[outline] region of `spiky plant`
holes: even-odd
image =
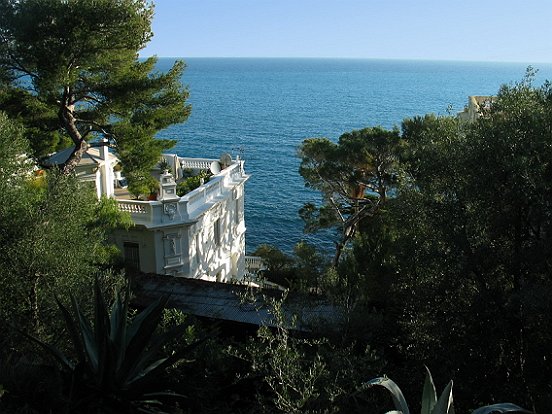
[[[421,414],[455,414],[453,403],[453,395],[452,393],[453,381],[451,380],[438,398],[437,393],[431,373],[426,366],[426,376],[423,388],[421,410]],[[396,410],[387,412],[386,414],[410,414],[409,408],[402,392],[396,383],[387,377],[378,377],[367,382],[364,387],[371,387],[376,385],[385,387],[390,393]],[[473,411],[472,414],[512,413],[532,413],[512,403],[500,403],[487,406],[481,407]]]
[[[94,323],[90,322],[76,300],[71,294],[72,313],[58,300],[58,306],[64,318],[71,340],[75,355],[75,359],[70,358],[54,346],[27,335],[50,353],[58,361],[70,380],[68,400],[71,412],[103,412],[124,413],[141,412],[160,413],[162,406],[159,398],[177,395],[165,390],[159,390],[159,375],[168,367],[178,362],[202,341],[198,341],[175,352],[169,356],[160,356],[163,345],[181,333],[177,328],[161,335],[155,333],[168,300],[168,296],[161,297],[145,309],[131,318],[128,311],[130,289],[126,289],[124,296],[117,294],[110,312],[97,280],[95,286]]]

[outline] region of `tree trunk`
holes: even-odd
[[[89,149],[89,144],[83,139],[79,144],[76,145],[71,155],[63,166],[62,170],[64,174],[68,175],[73,173],[76,167],[80,162],[84,153]]]
[[[344,228],[342,234],[342,239],[338,242],[336,242],[336,251],[333,262],[333,266],[337,268],[338,262],[339,264],[340,257],[347,243],[354,237],[358,223],[358,221],[351,223],[344,223]]]
[[[82,157],[89,147],[89,144],[85,141],[77,127],[76,120],[73,115],[73,105],[63,105],[59,113],[59,117],[66,131],[71,138],[75,146],[74,150],[62,167],[63,173],[67,175],[72,174],[75,170],[76,166],[80,163]]]

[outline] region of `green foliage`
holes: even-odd
[[[151,186],[151,182],[154,178],[149,175],[141,174],[133,171],[124,176],[129,180],[127,188],[130,194],[132,194],[137,200],[142,196],[149,194],[149,190]]]
[[[118,294],[110,312],[98,282],[95,283],[94,322],[89,321],[85,313],[79,306],[75,297],[71,295],[72,313],[58,300],[58,305],[71,338],[76,360],[71,359],[54,346],[29,336],[51,354],[68,374],[72,388],[68,398],[71,411],[78,412],[96,410],[100,412],[158,412],[162,405],[158,399],[172,394],[159,388],[159,375],[167,368],[181,360],[198,342],[162,358],[160,352],[167,341],[181,334],[177,328],[157,338],[154,334],[163,316],[163,310],[169,298],[164,296],[130,319],[128,305],[130,291],[127,286],[124,297]]]
[[[253,371],[259,373],[270,391],[270,397],[261,403],[265,404],[270,401],[279,412],[290,413],[304,412],[318,400],[321,394],[320,385],[323,376],[327,375],[326,366],[318,354],[311,352],[307,353],[304,348],[314,346],[314,342],[293,340],[289,335],[288,325],[290,321],[286,321],[281,307],[282,303],[274,300],[271,304],[277,326],[274,334],[267,327],[261,327],[258,332],[259,346],[252,345],[249,349],[249,356],[251,360]],[[263,396],[259,395],[260,400],[264,400]]]
[[[430,372],[426,367],[426,377],[423,389],[421,408],[421,414],[454,414],[452,388],[453,383],[451,380],[438,398],[432,377]],[[387,389],[390,393],[396,410],[388,413],[407,414],[411,414],[406,401],[402,392],[395,382],[386,377],[381,377],[368,381],[364,387],[371,387],[375,385],[381,386]],[[530,412],[514,404],[508,403],[500,403],[482,407],[472,412],[472,414],[509,413],[530,413]]]
[[[293,288],[298,290],[316,292],[320,293],[320,287],[322,275],[325,269],[328,265],[327,261],[316,248],[315,246],[304,241],[301,241],[294,246],[294,255],[295,263],[293,271],[293,278],[291,281]]]
[[[107,231],[122,228],[127,229],[133,226],[134,224],[129,214],[123,213],[119,210],[117,202],[115,199],[103,196],[96,205],[96,211],[94,217],[97,219],[90,225],[94,227],[99,227]]]
[[[30,149],[28,143],[23,136],[24,132],[24,128],[16,122],[9,119],[5,113],[0,111],[0,147],[3,151],[0,151],[0,164],[1,168],[0,172],[3,179],[0,183],[0,189],[3,191],[9,191],[16,188],[28,179],[28,175],[32,173],[34,165],[34,161],[28,157]]]
[[[190,192],[199,187],[203,183],[208,183],[209,179],[212,174],[208,171],[201,170],[197,175],[194,175],[186,178],[182,181],[177,184],[177,195],[181,197],[189,192]]]
[[[552,117],[552,87],[548,81],[538,88],[532,85],[533,74],[531,70],[521,82],[502,87],[490,106],[482,110],[480,119],[471,124],[461,124],[454,117],[429,115],[404,120],[398,144],[390,152],[395,153],[390,186],[394,190],[385,203],[380,203],[377,213],[359,223],[350,250],[346,250],[335,269],[324,274],[322,290],[345,309],[346,327],[340,332],[345,338],[366,341],[385,354],[388,372],[404,377],[404,388],[411,396],[418,380],[409,374],[415,367],[431,362],[437,378],[453,378],[463,385],[458,391],[458,407],[464,411],[487,401],[513,398],[539,412],[550,412],[550,380],[552,373],[546,361],[551,359],[552,337],[547,328],[552,322],[552,284],[550,280],[551,235],[552,155],[550,136]],[[312,140],[309,164],[306,176],[321,190],[335,186],[342,170],[333,157],[338,145],[326,140]],[[322,207],[306,206],[301,213],[316,225],[329,225],[336,217],[329,201]],[[350,170],[354,171],[358,158],[350,157]],[[334,171],[335,181],[323,180]]]
[[[172,168],[170,166],[169,162],[164,158],[162,158],[157,165],[157,167],[161,170],[162,174],[164,171],[168,171],[169,173],[173,174]]]
[[[264,263],[268,270],[273,271],[279,271],[284,269],[290,266],[293,259],[273,245],[262,244],[256,248],[253,254],[262,258]]]
[[[24,135],[30,143],[29,153],[38,159],[70,145],[70,139],[59,131],[58,123],[59,123],[57,112],[39,99],[36,95],[28,91],[7,85],[6,87],[0,89],[0,102],[4,111],[9,114],[12,119],[15,119],[25,126]]]
[[[410,344],[408,357],[421,363],[432,361],[439,377],[454,375],[463,383],[460,400],[483,401],[491,396],[495,398],[514,397],[528,406],[548,407],[550,371],[537,361],[548,360],[552,337],[542,327],[549,321],[550,291],[548,258],[550,254],[550,164],[551,94],[549,83],[535,89],[527,77],[521,83],[501,88],[490,109],[475,123],[462,129],[455,128],[452,120],[427,117],[419,120],[416,128],[408,125],[409,153],[418,155],[406,157],[414,181],[400,190],[396,202],[389,206],[395,234],[393,249],[397,278],[394,288],[396,300],[404,302],[399,320],[405,341]],[[483,342],[477,341],[483,331],[487,339]],[[481,372],[480,376],[474,377],[472,372]],[[445,345],[449,352],[440,352]]]
[[[303,412],[311,405],[320,405],[316,401],[320,396],[321,392],[319,388],[323,376],[327,374],[325,365],[319,355],[308,354],[297,344],[292,344],[284,330],[280,330],[274,335],[266,328],[261,328],[258,334],[261,342],[265,348],[264,354],[257,355],[253,362],[255,370],[261,370],[264,374],[264,380],[273,394],[273,403],[278,411],[286,413],[294,413]]]
[[[413,118],[404,120],[402,124],[402,132],[401,137],[404,141],[399,154],[401,163],[406,173],[402,185],[415,185],[418,189],[425,190],[426,186],[430,188],[441,185],[443,189],[447,186],[449,181],[463,179],[459,174],[457,163],[462,160],[463,154],[459,153],[465,134],[460,133],[460,125],[457,119],[452,117],[438,117],[432,114],[428,114],[422,117],[418,116]]]
[[[144,190],[141,194],[147,194],[152,181],[151,171],[159,160],[161,153],[174,145],[173,141],[154,139],[151,136],[157,131],[150,128],[145,128],[137,124],[120,122],[117,124],[113,125],[113,134],[117,140],[116,150],[121,162],[130,186],[134,186]]]
[[[284,300],[268,299],[268,304],[275,328],[261,327],[257,333],[257,340],[248,342],[244,353],[240,356],[251,364],[251,375],[255,380],[258,400],[265,412],[305,413],[359,412],[364,412],[365,408],[357,405],[352,396],[359,373],[374,369],[377,364],[377,358],[368,348],[365,353],[359,352],[353,353],[352,347],[338,348],[325,339],[307,339],[295,337],[292,332],[295,326],[295,320],[287,316],[283,308]]]
[[[294,248],[294,255],[289,255],[283,252],[276,247],[271,245],[261,244],[252,255],[261,257],[266,268],[261,272],[263,277],[271,281],[294,291],[311,292],[318,292],[322,280],[322,276],[327,265],[327,261],[315,247],[307,242],[301,241]]]
[[[282,286],[289,287],[289,281],[293,274],[293,258],[283,252],[273,245],[261,244],[257,248],[253,253],[254,256],[262,257],[266,269],[262,271],[262,276],[267,279]]]
[[[170,124],[185,121],[191,109],[185,102],[189,94],[180,81],[185,64],[178,60],[166,74],[155,71],[156,58],[138,60],[138,52],[151,38],[152,3],[146,0],[82,0],[66,1],[56,0],[34,1],[1,0],[0,5],[0,70],[8,86],[0,95],[2,105],[11,115],[24,120],[35,155],[41,156],[69,142],[77,147],[66,166],[66,171],[72,170],[86,149],[88,140],[100,137],[108,138],[118,151],[128,177],[145,177],[159,159],[161,151],[173,145],[172,141],[153,139],[156,133]],[[18,81],[24,76],[25,82]]]
[[[379,127],[374,127],[346,133],[341,136],[337,145],[326,138],[311,138],[304,141],[299,150],[301,163],[299,171],[305,181],[305,186],[320,190],[324,199],[323,206],[317,207],[311,203],[306,205],[301,212],[301,217],[305,220],[307,231],[325,227],[338,226],[341,230],[341,235],[337,244],[334,266],[338,263],[342,250],[354,237],[361,223],[375,214],[386,200],[390,189],[395,184],[398,173],[397,153],[401,142],[398,130],[389,131]]]
[[[56,326],[54,292],[65,298],[70,290],[80,297],[86,297],[89,285],[97,274],[99,266],[108,265],[116,253],[107,241],[107,236],[112,227],[121,223],[123,217],[115,207],[113,200],[103,200],[99,203],[92,191],[73,177],[64,176],[53,170],[47,174],[37,177],[33,172],[34,163],[26,156],[28,148],[23,137],[24,130],[0,113],[0,188],[3,198],[0,208],[0,269],[0,317],[5,321],[41,335],[45,328]],[[2,345],[20,348],[17,340],[6,332],[6,325],[0,325]],[[114,283],[117,277],[110,274],[103,274],[107,284]]]

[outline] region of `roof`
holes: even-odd
[[[75,147],[74,146],[62,150],[55,153],[48,157],[43,163],[45,165],[49,165],[51,166],[65,164],[71,155]],[[100,148],[96,147],[89,147],[82,157],[80,163],[79,161],[79,166],[94,165],[99,165],[102,161],[100,157]],[[110,152],[108,156],[114,160],[119,160],[116,156]]]
[[[169,306],[179,309],[183,312],[197,316],[256,325],[276,326],[274,319],[270,312],[270,306],[266,304],[272,299],[281,299],[284,294],[280,290],[253,288],[247,286],[227,283],[219,283],[187,278],[153,275],[149,274],[140,276],[137,281],[138,289],[136,303],[145,306],[163,294],[170,294]],[[292,316],[297,316],[297,325],[288,327],[307,332],[313,324],[333,322],[339,322],[339,315],[338,308],[324,299],[290,294],[285,298],[282,308],[287,320],[291,320]]]

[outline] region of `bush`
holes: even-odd
[[[204,183],[208,182],[211,175],[208,171],[202,171],[197,175],[189,177],[177,184],[177,195],[181,197],[186,194],[192,191],[202,185],[202,179]]]

